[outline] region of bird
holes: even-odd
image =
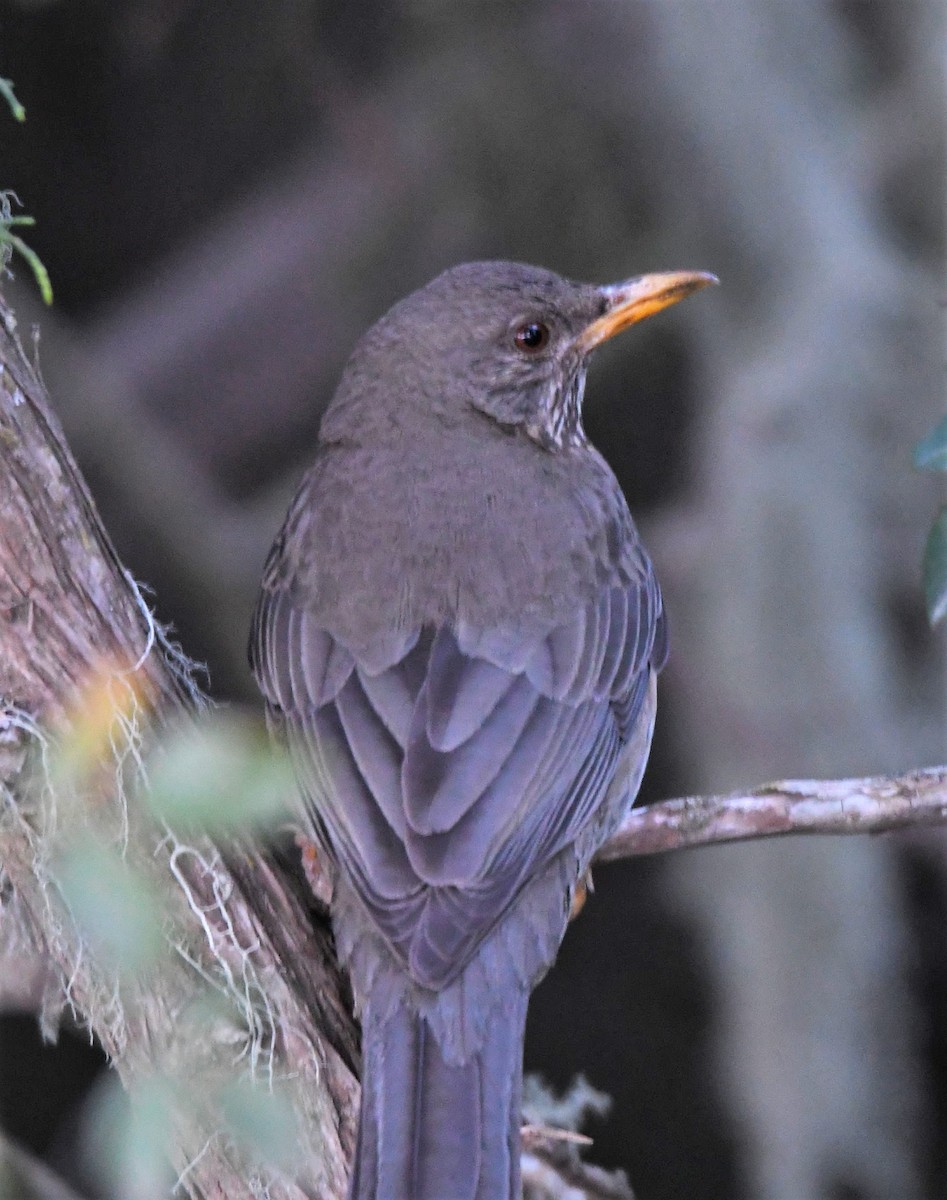
[[[321,422],[314,463],[304,477],[266,562],[251,629],[249,656],[275,736],[288,747],[299,789],[301,819],[332,876],[332,922],[337,952],[349,974],[362,1026],[362,1087],[350,1200],[513,1200],[521,1195],[519,1134],[524,1027],[529,993],[552,964],[596,850],[633,805],[648,758],[656,709],[656,677],[667,656],[667,629],[661,591],[617,480],[583,430],[583,395],[590,354],[606,338],[717,280],[704,271],[645,274],[608,287],[572,282],[549,270],[511,262],[485,261],[454,266],[394,305],[356,344]]]

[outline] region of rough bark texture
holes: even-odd
[[[831,780],[786,780],[767,784],[751,793],[679,798],[634,810],[596,857],[600,863],[631,856],[755,838],[809,834],[876,834],[907,829],[922,829],[947,823],[947,767],[934,767],[906,773],[902,776]]]
[[[46,991],[46,1026],[64,1003],[94,1032],[131,1094],[155,1072],[167,1073],[192,1104],[177,1122],[175,1163],[187,1194],[195,1197],[248,1198],[266,1183],[272,1198],[321,1200],[344,1195],[357,1093],[357,1034],[346,1008],[325,922],[317,919],[266,854],[233,848],[227,860],[204,840],[189,846],[158,834],[130,808],[124,790],[136,752],[158,725],[194,703],[196,694],[119,562],[52,414],[40,381],[17,342],[12,314],[3,307],[0,334],[0,606],[4,626],[0,654],[0,761],[3,906],[0,915],[6,934],[13,923],[52,968]],[[96,835],[126,846],[126,857],[154,880],[167,907],[172,952],[146,979],[119,979],[84,946],[56,888],[55,849],[94,823]],[[116,749],[127,765],[96,781],[95,795],[69,804],[42,780],[41,752],[48,738],[67,733],[77,692],[108,663],[115,680],[151,702],[138,713],[127,744]],[[247,1165],[223,1133],[213,1087],[231,1076],[242,1048],[265,1064],[267,1076],[286,1080],[301,1121],[308,1169],[295,1181]],[[223,1001],[218,1015],[208,1022],[191,1019],[209,983]]]

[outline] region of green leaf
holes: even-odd
[[[171,1145],[174,1094],[170,1083],[159,1075],[136,1085],[131,1102],[115,1078],[111,1079],[93,1098],[85,1115],[86,1139],[91,1149],[90,1160],[106,1194],[128,1200],[169,1200],[176,1176],[170,1165],[169,1150]]]
[[[296,787],[289,757],[272,749],[261,723],[235,714],[214,714],[209,720],[182,729],[167,739],[149,766],[150,785],[146,799],[155,816],[173,826],[191,824],[209,832],[229,833],[262,825],[271,825],[287,815]]]
[[[22,256],[30,267],[44,303],[49,307],[53,302],[53,291],[48,271],[36,253],[18,236],[4,232],[0,238],[6,242]]]
[[[923,580],[928,614],[931,625],[936,624],[947,615],[947,506],[941,512],[931,529],[926,544],[923,559]]]
[[[914,463],[920,469],[947,470],[947,415],[932,432],[919,442],[915,448],[914,455]]]
[[[14,192],[8,190],[0,191],[0,271],[7,266],[12,251],[19,253],[30,266],[45,303],[51,306],[53,299],[53,292],[49,275],[43,263],[33,250],[17,235],[10,232],[13,226],[35,226],[35,219],[27,215],[13,216],[11,202],[20,203]]]
[[[63,898],[83,934],[114,968],[127,975],[143,970],[155,962],[164,947],[161,918],[162,906],[160,898],[147,879],[132,870],[117,853],[90,836],[68,848],[59,858],[54,872]]]
[[[290,1099],[284,1092],[270,1090],[245,1078],[222,1090],[220,1097],[222,1111],[230,1133],[252,1158],[278,1168],[289,1170],[300,1165],[300,1145],[296,1114]]]
[[[12,81],[8,80],[4,78],[0,78],[0,94],[7,102],[15,119],[19,122],[24,122],[26,118],[26,111],[22,104],[18,101],[14,93]]]

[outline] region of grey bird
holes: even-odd
[[[633,804],[645,766],[655,718],[655,679],[667,653],[660,588],[616,480],[582,429],[582,399],[590,351],[612,334],[716,280],[698,271],[648,275],[606,288],[570,282],[546,270],[502,261],[455,266],[394,306],[358,342],[322,422],[315,463],[304,478],[267,561],[251,634],[250,658],[273,724],[291,749],[309,832],[330,866],[334,883],[332,915],[339,957],[350,973],[363,1025],[362,1101],[350,1194],[353,1200],[512,1200],[520,1195],[519,1140],[523,1034],[529,992],[552,964],[592,856]]]

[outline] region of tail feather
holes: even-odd
[[[364,1057],[362,1102],[355,1164],[350,1192],[351,1200],[513,1200],[519,1197],[519,1138],[523,1035],[526,995],[514,999],[509,1008],[499,1005],[481,1047],[464,1063],[448,1061],[424,1016],[403,1005],[385,1020],[373,1020],[369,1003],[363,1030]]]

